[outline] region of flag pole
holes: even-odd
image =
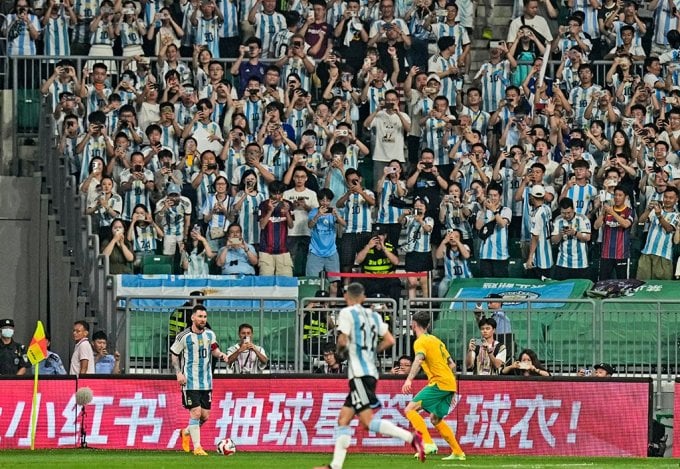
[[[37,417],[38,410],[37,401],[38,382],[39,368],[39,364],[34,364],[34,376],[33,397],[32,401],[31,422],[31,445],[30,447],[31,451],[35,450],[35,440]]]

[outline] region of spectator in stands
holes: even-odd
[[[478,231],[478,236],[481,241],[479,252],[480,266],[480,276],[485,277],[508,277],[509,258],[508,243],[508,227],[512,218],[512,210],[508,207],[504,207],[501,202],[502,188],[499,184],[494,183],[489,185],[486,192],[487,198],[483,203],[476,215],[475,227]]]
[[[610,201],[605,201],[597,218],[594,223],[594,228],[602,231],[602,244],[600,264],[599,280],[606,280],[615,278],[620,280],[629,278],[630,272],[630,242],[631,230],[634,220],[634,214],[632,209],[626,202],[626,192],[622,186],[616,186],[614,190],[614,198]]]
[[[294,276],[301,276],[305,275],[305,268],[307,264],[307,255],[310,245],[310,227],[308,226],[309,216],[312,210],[319,207],[319,203],[316,192],[306,187],[309,177],[307,168],[303,165],[293,168],[293,187],[285,191],[283,195],[284,200],[292,204],[293,208],[294,226],[289,230],[288,237],[288,249],[293,260],[294,267],[293,272]]]
[[[550,278],[551,274],[550,271],[553,265],[552,252],[552,248],[550,244],[550,222],[552,218],[552,214],[549,205],[545,205],[545,188],[541,185],[534,185],[531,189],[531,204],[533,208],[533,212],[531,218],[531,239],[529,253],[526,262],[526,268],[531,269],[537,278]]]
[[[661,203],[654,201],[650,203],[640,217],[640,223],[650,222],[649,233],[638,262],[637,279],[644,280],[652,279],[661,280],[671,280],[673,271],[672,260],[673,244],[677,244],[680,240],[678,234],[680,230],[677,229],[679,220],[679,216],[676,208],[678,200],[678,189],[669,185],[663,193],[663,199]]]
[[[39,17],[33,12],[28,0],[15,0],[14,7],[5,20],[8,43],[7,46],[7,54],[10,56],[31,56],[37,54],[36,42],[40,35],[42,28]]]
[[[406,181],[406,187],[412,193],[414,197],[422,197],[428,199],[426,215],[436,219],[438,218],[437,208],[441,199],[440,194],[442,190],[448,189],[448,181],[440,173],[438,168],[434,165],[435,157],[433,150],[425,147],[421,152],[419,161],[412,170]]]
[[[481,339],[471,339],[469,343],[468,350],[466,357],[466,367],[476,375],[498,375],[505,365],[507,352],[505,346],[494,338],[496,326],[496,321],[492,318],[482,318],[478,324],[481,335]]]
[[[98,189],[96,198],[88,204],[86,211],[87,214],[92,216],[93,226],[93,230],[99,230],[100,236],[104,234],[109,228],[112,221],[121,216],[123,201],[121,197],[114,192],[114,183],[111,177],[105,176],[101,178],[100,183],[95,186]],[[101,164],[100,160],[96,158],[95,163]]]
[[[0,322],[0,329],[1,333],[0,342],[0,375],[9,376],[17,375],[18,376],[25,375],[27,368],[31,365],[27,362],[26,355],[26,347],[14,340],[15,326],[13,319],[2,319]]]
[[[306,264],[306,277],[318,277],[321,271],[330,272],[338,272],[340,268],[340,262],[336,242],[336,224],[346,227],[346,222],[331,205],[332,200],[334,195],[330,189],[324,188],[319,191],[319,207],[312,208],[308,216],[308,226],[311,231],[311,239]],[[337,296],[337,285],[340,281],[340,277],[329,277],[330,285],[330,295],[333,297]]]
[[[294,222],[292,212],[293,208],[289,201],[283,200],[283,194],[286,186],[280,181],[274,181],[269,186],[269,198],[260,203],[258,212],[259,216],[260,240],[259,250],[260,254],[259,261],[260,275],[270,275],[293,276],[291,257],[287,247],[288,230],[294,226]]]
[[[341,374],[345,372],[345,368],[338,353],[337,355],[335,344],[329,343],[324,346],[323,353],[323,364],[315,369],[313,373],[320,374]]]
[[[226,353],[228,357],[227,364],[233,368],[235,374],[260,374],[264,371],[269,360],[263,347],[253,344],[253,327],[249,324],[245,323],[238,326],[239,342],[228,349]]]
[[[381,225],[376,225],[371,233],[369,241],[366,244],[356,255],[355,264],[361,265],[362,273],[383,274],[393,273],[399,263],[399,259],[395,251],[395,247],[386,240],[387,234]],[[364,287],[367,298],[372,298],[379,293],[398,301],[401,296],[401,283],[398,278],[363,278],[359,281]]]
[[[551,279],[558,280],[565,280],[575,278],[590,278],[588,259],[589,244],[591,239],[591,227],[590,220],[584,215],[576,213],[573,201],[569,198],[564,198],[559,202],[560,214],[554,221],[551,236],[552,245],[558,245],[558,255]]]
[[[475,304],[474,314],[477,323],[484,318],[488,317],[492,319],[496,322],[496,337],[499,342],[505,345],[507,353],[510,358],[514,357],[514,337],[512,332],[511,323],[507,315],[502,309],[503,305],[501,301],[496,301],[504,298],[499,293],[491,293],[486,296],[491,300],[487,302],[487,312],[484,311],[481,303]]]
[[[213,252],[217,252],[224,245],[226,232],[229,222],[234,219],[235,215],[233,208],[234,199],[229,193],[229,184],[226,177],[221,175],[216,177],[213,186],[214,192],[209,194],[201,210],[202,222],[207,223],[206,236]]]
[[[51,340],[49,333],[45,333],[45,337],[47,346],[47,355],[45,359],[39,363],[38,367],[40,376],[57,375],[66,375],[67,373],[64,367],[61,357],[56,353],[50,350]],[[2,346],[0,344],[0,351]],[[3,374],[1,371],[0,375]],[[0,324],[2,324],[1,320]]]
[[[145,168],[143,154],[139,152],[134,152],[131,156],[130,167],[123,170],[120,176],[120,189],[123,196],[123,211],[122,218],[127,221],[131,220],[134,207],[140,204],[144,205],[150,212],[151,208],[151,197],[155,188],[153,171]]]
[[[180,253],[180,260],[182,269],[185,275],[198,276],[206,277],[210,272],[209,263],[215,255],[207,239],[203,236],[201,226],[196,223],[192,229],[186,240],[177,241],[178,248]]]
[[[134,253],[130,242],[126,240],[124,221],[117,217],[111,224],[110,238],[101,242],[102,250],[102,254],[109,258],[109,273],[113,275],[118,274],[133,274],[133,269]]]
[[[92,337],[92,346],[94,354],[95,366],[95,374],[120,374],[120,353],[116,350],[111,355],[108,351],[108,339],[106,333],[103,331],[96,331]]]
[[[89,176],[90,168],[90,163],[93,158],[98,157],[103,159],[112,157],[114,153],[113,143],[106,133],[105,123],[106,117],[104,113],[100,111],[94,111],[88,115],[88,119],[89,125],[86,133],[80,136],[75,151],[79,156],[81,162],[80,177],[80,181],[84,181]]]
[[[379,206],[376,218],[376,224],[382,224],[388,234],[387,238],[390,243],[394,245],[398,245],[401,226],[398,222],[403,208],[396,205],[407,193],[406,184],[402,177],[402,164],[397,160],[393,160],[385,167],[383,176],[376,182],[376,194],[379,198]]]
[[[144,256],[154,255],[157,251],[158,241],[162,239],[164,235],[162,228],[156,223],[151,214],[143,204],[139,204],[134,207],[132,218],[127,233],[127,241],[132,244],[135,257],[134,267],[139,268],[143,263]]]
[[[393,368],[389,372],[389,374],[396,375],[407,375],[410,373],[413,360],[412,358],[406,355],[401,355],[395,363]]]
[[[447,228],[446,235],[438,247],[435,254],[436,259],[444,259],[444,276],[441,281],[438,288],[438,297],[445,297],[452,280],[460,278],[471,278],[472,274],[469,267],[468,260],[471,255],[471,247],[462,240],[462,234],[460,230],[456,228]]]
[[[512,20],[509,27],[507,41],[510,45],[517,40],[518,31],[523,27],[527,27],[531,28],[534,35],[539,39],[541,43],[546,44],[552,42],[553,36],[546,20],[543,16],[538,15],[539,5],[539,0],[523,0],[524,9],[524,13],[520,16]]]
[[[181,190],[179,186],[175,184],[169,184],[167,191],[167,196],[158,201],[156,208],[155,218],[158,225],[162,227],[164,233],[163,240],[163,254],[167,256],[174,256],[181,244],[188,237],[192,211],[192,206],[191,202],[188,198],[181,195]]]
[[[287,28],[285,17],[280,13],[276,12],[276,0],[257,0],[253,3],[248,15],[248,21],[255,27],[255,37],[260,40],[263,53],[262,58],[274,58],[269,54],[274,51],[271,48],[271,42],[276,33]]]
[[[236,223],[232,223],[228,228],[226,235],[226,245],[220,249],[216,259],[216,265],[220,268],[223,275],[255,275],[255,267],[258,263],[258,257],[255,248],[250,244],[246,243],[243,237],[241,226]]]
[[[69,374],[78,376],[95,373],[95,360],[92,346],[89,340],[89,332],[90,326],[85,320],[80,320],[73,323],[72,336],[75,343],[75,347],[71,359]]]
[[[426,214],[429,200],[425,197],[415,197],[412,210],[407,210],[401,215],[400,219],[405,228],[406,241],[402,248],[405,253],[405,272],[420,273],[427,273],[433,270],[431,238],[434,227],[434,220]],[[407,277],[408,298],[412,299],[417,297],[417,288],[420,283],[423,298],[431,296],[429,282],[427,277]]]
[[[363,179],[360,173],[355,169],[348,169],[345,173],[345,178],[347,190],[336,202],[336,206],[341,209],[341,214],[345,222],[345,229],[340,241],[340,265],[343,272],[350,272],[355,263],[356,256],[369,242],[373,225],[372,220],[371,209],[375,204],[375,196],[373,192],[363,186]],[[340,156],[333,156],[334,160]]]
[[[601,363],[594,365],[593,369],[579,369],[576,376],[581,376],[601,378],[607,378],[612,376],[615,372],[613,366],[607,363]]]
[[[546,370],[544,366],[538,358],[536,352],[530,349],[524,349],[519,354],[518,359],[511,364],[506,366],[502,369],[501,373],[505,375],[517,375],[526,377],[533,376],[541,376],[545,377],[550,376],[550,372]]]

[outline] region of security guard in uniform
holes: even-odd
[[[26,349],[24,345],[18,343],[13,340],[14,332],[14,321],[11,319],[2,319],[0,322],[0,329],[1,333],[0,342],[0,375],[25,375],[28,365],[26,355]]]
[[[355,263],[361,265],[363,273],[382,274],[393,273],[399,263],[399,259],[396,253],[393,245],[386,241],[387,234],[383,225],[375,225],[369,243],[357,254]],[[397,278],[374,278],[366,277],[358,280],[364,286],[366,298],[374,298],[376,294],[382,294],[393,299],[398,303],[401,295],[401,281]]]

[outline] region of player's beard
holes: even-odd
[[[194,327],[200,332],[201,332],[206,329],[204,324],[200,324],[194,323]]]

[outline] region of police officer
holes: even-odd
[[[355,263],[361,265],[362,273],[381,274],[393,273],[399,263],[399,258],[395,251],[395,247],[386,240],[387,234],[383,225],[375,225],[373,229],[370,240],[356,256]],[[360,283],[365,287],[365,293],[367,298],[374,298],[379,293],[393,299],[398,303],[401,293],[401,281],[397,278],[386,278],[382,277],[373,279],[367,277],[360,279]]]
[[[18,343],[13,340],[14,332],[14,321],[11,319],[2,319],[0,322],[0,329],[1,333],[0,342],[0,375],[25,375],[27,367],[26,350],[24,345]]]

